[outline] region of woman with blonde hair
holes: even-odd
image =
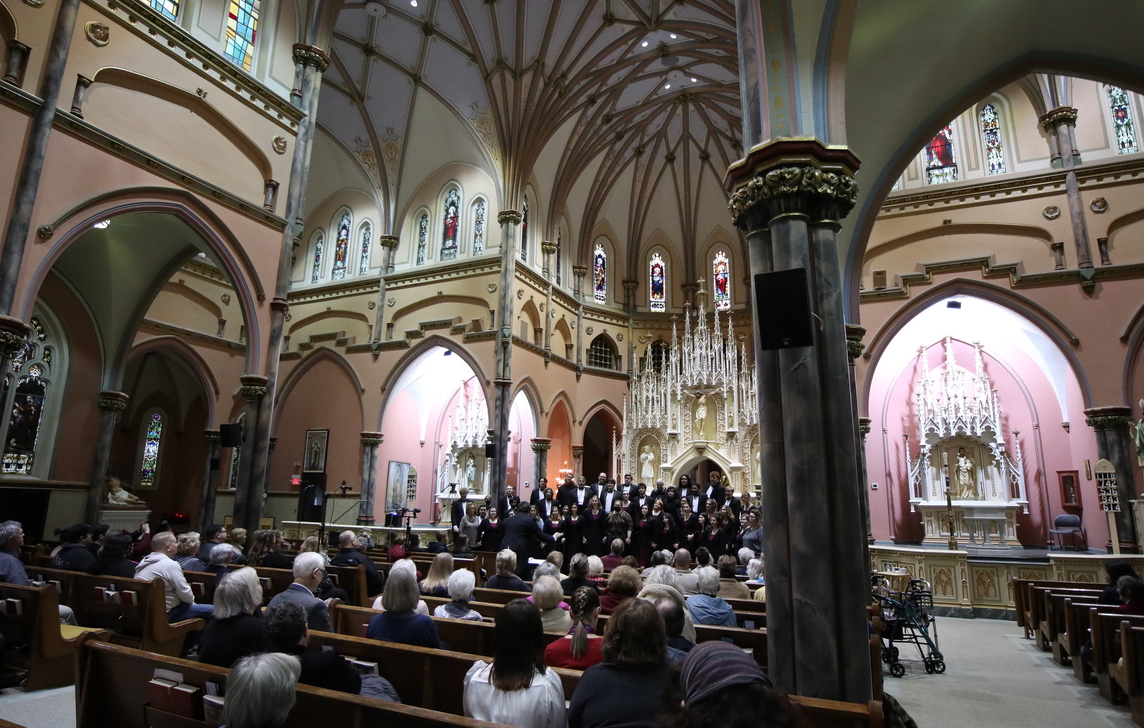
[[[572,628],[572,622],[568,613],[559,607],[564,593],[559,583],[553,576],[542,576],[534,581],[532,591],[533,601],[540,612],[544,631],[566,633]]]
[[[326,566],[330,565],[330,559],[321,547],[320,539],[316,536],[310,536],[304,540],[299,549],[299,553],[306,552],[313,552],[321,555]]]
[[[200,536],[198,532],[190,531],[179,535],[177,541],[177,550],[175,559],[184,571],[205,572],[206,566],[197,556],[201,546]]]
[[[204,629],[199,646],[198,662],[229,668],[241,658],[264,650],[263,623],[261,612],[263,593],[256,571],[250,567],[244,567],[224,574],[213,594],[214,618]]]
[[[240,555],[243,553],[243,547],[246,542],[247,536],[247,529],[243,528],[234,528],[230,530],[229,538],[229,542]]]
[[[452,554],[445,552],[436,555],[427,575],[420,583],[420,592],[424,595],[436,597],[448,597],[450,577],[454,570],[454,559]]]

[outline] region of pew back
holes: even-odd
[[[74,684],[75,679],[75,651],[80,642],[88,636],[106,640],[110,637],[108,631],[61,626],[59,619],[59,605],[56,588],[53,584],[47,584],[43,588],[29,587],[0,583],[0,601],[11,600],[12,608],[0,610],[0,632],[9,648],[27,644],[27,651],[5,657],[15,657],[28,673],[24,687],[28,692]]]

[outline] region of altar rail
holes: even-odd
[[[1087,554],[1071,552],[1050,552],[1045,560],[999,559],[978,560],[962,550],[952,551],[911,547],[869,546],[872,571],[884,572],[897,568],[907,568],[911,578],[921,578],[932,584],[934,602],[939,614],[985,618],[1013,619],[1016,613],[1011,578],[1077,582],[1105,584],[1104,564],[1113,560],[1122,560],[1132,564],[1138,573],[1144,571],[1144,555]]]

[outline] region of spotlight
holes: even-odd
[[[646,40],[641,43],[641,46],[646,48],[650,44]]]

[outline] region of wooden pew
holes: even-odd
[[[164,583],[159,578],[150,582],[124,578],[81,574],[74,579],[71,606],[75,611],[77,621],[83,625],[101,627],[113,632],[113,641],[164,655],[180,655],[187,633],[205,628],[205,620],[198,618],[172,623],[167,622]],[[94,589],[114,586],[116,591],[135,591],[138,599],[135,605],[119,604],[97,600],[94,596]]]
[[[80,677],[76,690],[77,728],[103,728],[113,716],[115,728],[189,728],[208,724],[156,711],[148,705],[147,685],[157,668],[180,673],[187,684],[202,686],[209,681],[223,685],[230,670],[181,659],[163,656],[88,639],[79,651]],[[311,728],[318,725],[361,726],[400,726],[404,728],[487,728],[497,725],[408,705],[394,704],[303,685],[296,687],[296,702],[283,728]]]
[[[1124,695],[1109,674],[1109,666],[1121,658],[1121,640],[1119,632],[1123,622],[1130,622],[1132,626],[1144,626],[1144,616],[1111,613],[1110,608],[1099,609],[1091,606],[1089,619],[1093,646],[1092,659],[1092,670],[1097,680],[1102,697],[1114,704],[1123,702]]]
[[[1144,627],[1132,626],[1131,622],[1123,620],[1120,628],[1122,663],[1109,665],[1109,674],[1127,696],[1133,720],[1137,725],[1144,726]]]
[[[1042,602],[1032,598],[1032,589],[1036,586],[1042,586],[1066,588],[1090,588],[1095,585],[1077,582],[1019,579],[1013,576],[1012,581],[1017,624],[1023,628],[1027,639],[1036,635],[1042,618],[1041,611]]]
[[[367,607],[372,606],[372,599],[368,592],[365,564],[352,567],[344,566],[326,566],[327,573],[338,587],[346,591],[347,595],[347,603],[359,606]]]
[[[21,603],[22,614],[18,616],[0,612],[0,631],[9,647],[28,645],[27,655],[19,655],[21,665],[28,673],[24,687],[28,692],[70,685],[75,682],[75,655],[80,642],[89,637],[106,641],[111,635],[102,629],[60,625],[58,593],[53,583],[40,588],[0,583],[0,600],[15,599]]]
[[[1067,642],[1066,650],[1071,660],[1073,673],[1077,680],[1083,683],[1093,682],[1091,667],[1079,658],[1081,649],[1089,639],[1090,635],[1089,612],[1095,606],[1100,606],[1088,601],[1073,602],[1072,597],[1065,596],[1062,601],[1062,606],[1065,622],[1065,629],[1064,638]],[[1112,609],[1112,605],[1105,605],[1105,611]]]
[[[1053,653],[1053,660],[1063,666],[1069,665],[1069,654],[1067,648],[1066,625],[1064,605],[1064,599],[1068,598],[1075,602],[1086,602],[1095,604],[1101,595],[1099,591],[1075,589],[1062,589],[1054,587],[1041,587],[1034,590],[1035,597],[1043,600],[1041,612],[1043,616],[1039,629],[1039,639],[1047,642],[1049,650]]]
[[[765,613],[766,609],[766,604],[764,600],[748,599],[725,599],[736,612],[761,612]]]

